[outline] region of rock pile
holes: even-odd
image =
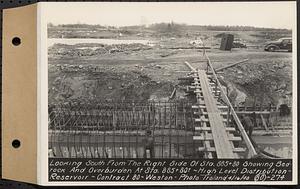
[[[78,57],[85,56],[91,56],[107,54],[112,54],[120,52],[130,53],[135,51],[139,51],[152,49],[152,47],[145,45],[137,43],[132,43],[134,44],[115,44],[111,45],[99,44],[90,44],[90,46],[86,46],[85,44],[69,45],[60,44],[56,44],[49,48],[48,52],[50,56],[69,56],[73,57],[80,56]]]

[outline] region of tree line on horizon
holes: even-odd
[[[269,28],[265,27],[245,26],[241,26],[219,25],[192,25],[176,23],[174,22],[166,23],[162,22],[164,23],[158,23],[152,24],[148,26],[143,25],[125,26],[119,26],[121,27],[113,26],[109,26],[97,24],[96,25],[88,24],[76,23],[78,24],[61,24],[55,25],[51,23],[48,23],[48,28],[56,28],[54,27],[63,28],[79,28],[100,29],[138,29],[145,28],[154,30],[162,32],[162,31],[167,32],[177,31],[185,29],[201,30],[218,31],[275,31],[273,30],[280,31],[292,31],[289,29],[285,29]]]

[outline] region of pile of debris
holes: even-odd
[[[49,55],[52,56],[68,56],[72,57],[91,56],[107,54],[112,54],[120,52],[130,53],[135,51],[139,51],[153,49],[150,46],[138,43],[133,43],[131,44],[115,44],[111,45],[101,44],[78,44],[74,45],[56,44],[50,47],[48,51]]]

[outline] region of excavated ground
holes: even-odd
[[[59,37],[75,38],[81,40],[86,38],[95,39],[95,43],[68,44],[63,42],[48,47],[49,59],[49,102],[56,102],[60,103],[69,100],[81,99],[115,101],[145,101],[149,99],[167,100],[173,90],[179,83],[178,78],[186,75],[189,70],[183,62],[187,61],[196,68],[205,69],[206,64],[202,56],[202,50],[193,48],[190,42],[200,38],[212,49],[206,51],[216,69],[245,59],[250,59],[246,62],[224,70],[223,73],[219,73],[220,78],[229,88],[229,96],[234,104],[246,104],[260,103],[277,105],[283,96],[292,98],[292,53],[284,52],[265,52],[262,47],[268,41],[291,35],[291,30],[275,30],[231,31],[225,32],[233,34],[235,38],[241,38],[247,45],[248,49],[234,49],[230,51],[218,50],[224,31],[210,31],[187,26],[179,26],[175,24],[173,30],[164,32],[162,24],[159,29],[155,27],[145,28],[133,27],[116,29],[112,28],[105,29],[98,26],[83,25],[78,28],[71,26],[52,26],[48,28],[49,37],[59,41]],[[96,43],[96,39],[117,40],[132,40],[132,44],[102,44]],[[150,42],[145,44],[136,43],[136,39]],[[182,90],[177,90],[177,97],[182,96]]]
[[[80,45],[54,45],[49,50],[49,101],[63,101],[67,99],[111,100],[115,101],[126,100],[142,101],[150,99],[157,99],[166,100],[171,94],[175,86],[178,85],[178,78],[186,75],[189,70],[185,65],[184,61],[190,62],[192,66],[201,69],[205,69],[206,65],[202,56],[202,50],[194,49],[163,49],[159,47],[155,47],[147,48],[143,45],[131,45],[127,48],[125,44],[120,51],[113,48],[100,45],[93,44],[91,48],[86,48],[86,44],[82,45],[84,49],[78,49]],[[249,59],[248,61],[225,70],[219,74],[221,79],[231,87],[229,97],[237,103],[248,103],[252,105],[253,101],[276,105],[279,99],[284,95],[291,97],[292,93],[292,53],[282,52],[265,52],[260,49],[234,49],[230,52],[216,49],[210,49],[207,52],[215,68],[219,68],[229,64],[237,62],[244,59]],[[115,49],[115,52],[104,51],[100,51],[99,48]]]

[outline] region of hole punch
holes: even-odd
[[[12,44],[15,46],[17,46],[21,44],[21,39],[18,37],[14,37],[12,40]]]
[[[16,139],[12,141],[12,146],[15,148],[19,148],[21,146],[21,142],[18,140]]]

